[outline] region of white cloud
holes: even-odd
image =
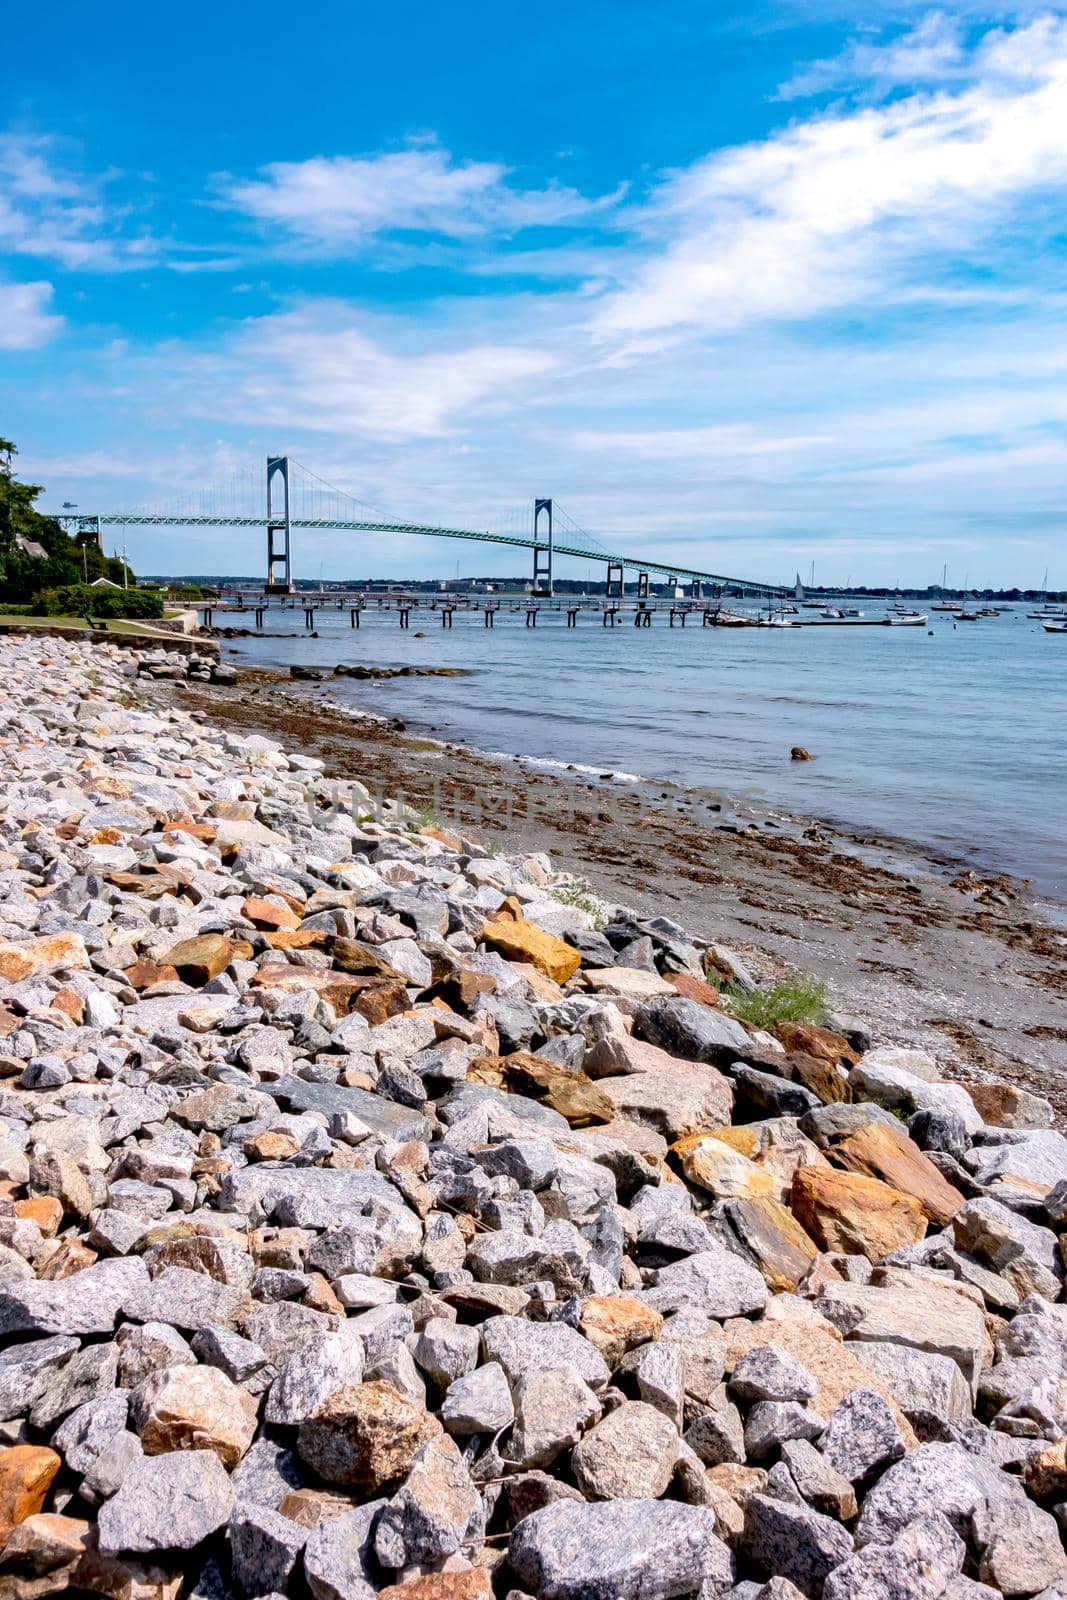
[[[554,184],[542,189],[522,189],[509,182],[509,169],[497,162],[457,161],[449,152],[433,142],[398,151],[358,157],[322,156],[299,162],[279,162],[263,167],[255,180],[217,179],[222,200],[266,229],[281,229],[301,244],[332,251],[362,245],[382,234],[412,232],[461,240],[489,234],[508,235],[530,228],[556,226],[584,220],[616,203],[622,192],[591,200],[572,188]]]
[[[44,136],[8,133],[0,136],[0,253],[53,260],[67,270],[110,271],[143,266],[157,257],[157,244],[145,233],[126,232],[127,217],[122,210],[106,202],[106,187],[116,174],[88,175],[70,170],[64,163],[60,142]]]
[[[854,40],[837,56],[814,61],[799,71],[780,88],[778,98],[784,100],[803,98],[839,88],[872,87],[883,93],[899,86],[913,87],[934,82],[943,82],[966,76],[969,64],[959,17],[935,11],[920,20],[916,26],[884,44],[867,39]]]
[[[0,283],[0,349],[32,349],[44,344],[57,334],[63,325],[63,318],[52,312],[53,286],[46,281],[20,283]]]
[[[201,415],[239,417],[245,422],[303,432],[309,430],[373,439],[406,440],[448,435],[460,418],[487,406],[506,405],[525,395],[524,383],[551,370],[555,360],[548,352],[519,344],[473,341],[452,346],[440,342],[410,352],[402,348],[404,331],[386,322],[379,328],[345,301],[321,300],[241,323],[222,348],[210,354],[164,345],[150,360],[165,384],[168,369],[177,379],[180,403]]]
[[[915,94],[888,105],[830,114],[792,125],[763,141],[717,152],[666,178],[632,220],[645,239],[644,256],[620,291],[598,306],[593,325],[602,338],[632,340],[639,349],[665,330],[695,327],[714,334],[765,319],[800,319],[885,298],[937,279],[943,261],[972,252],[1022,197],[1043,188],[1062,187],[1067,176],[1067,144],[1063,136],[1063,109],[1067,83],[1067,20],[1043,19],[1012,34],[990,33],[975,55],[979,80],[956,93]]]

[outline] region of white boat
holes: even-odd
[[[1062,620],[1045,620],[1042,624],[1044,631],[1051,633],[1063,633],[1067,634],[1067,619]]]
[[[863,617],[864,613],[859,609],[853,606],[846,606],[842,608],[842,613],[845,618],[858,618]]]
[[[840,609],[828,606],[822,610],[821,615],[825,618],[840,620],[844,617],[844,612]]]
[[[925,613],[901,611],[890,612],[885,619],[886,626],[911,626],[918,627],[927,625],[928,618]]]

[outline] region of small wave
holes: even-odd
[[[556,770],[600,778],[607,770],[607,764],[592,766],[579,763],[570,763],[557,759],[531,756],[499,751],[486,751],[477,749],[473,752],[491,760],[531,766],[540,770]],[[642,775],[611,769],[610,776],[613,781],[626,784],[641,784],[651,781]]]

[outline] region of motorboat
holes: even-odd
[[[1067,634],[1067,618],[1058,620],[1045,620],[1042,624],[1044,631],[1051,633],[1058,633]]]
[[[853,606],[846,606],[842,608],[841,614],[846,618],[860,618],[864,616],[863,611]]]
[[[839,620],[843,619],[844,615],[844,611],[834,607],[825,607],[821,613],[824,618]]]
[[[886,626],[906,626],[923,627],[927,625],[928,618],[925,613],[896,610],[889,613],[885,619]]]
[[[953,614],[958,614],[963,608],[962,602],[937,602],[931,605],[931,610],[935,612],[941,612]]]

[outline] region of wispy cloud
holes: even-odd
[[[321,156],[298,162],[279,162],[263,167],[255,179],[243,180],[224,175],[215,180],[221,202],[252,220],[264,230],[280,230],[302,246],[329,252],[356,249],[385,234],[412,233],[461,240],[490,235],[511,235],[533,228],[555,227],[586,220],[616,204],[623,191],[592,199],[572,188],[556,184],[541,188],[523,188],[513,182],[509,169],[499,162],[457,160],[436,142],[424,142],[399,151],[360,156]]]
[[[1022,197],[1067,180],[1067,145],[1063,138],[1063,109],[1067,80],[1067,20],[1046,18],[1014,33],[995,32],[982,41],[971,66],[978,78],[957,92],[916,93],[883,106],[834,111],[792,125],[763,141],[720,151],[666,178],[634,220],[646,243],[628,283],[596,310],[595,325],[602,337],[643,343],[670,330],[726,331],[767,319],[799,320],[941,283],[946,263],[960,260],[987,238]]]
[[[813,61],[794,74],[778,91],[779,100],[800,99],[839,89],[885,92],[901,87],[914,88],[932,83],[943,83],[966,76],[969,64],[961,18],[934,11],[909,29],[884,43],[868,38],[853,40],[836,56]]]
[[[0,251],[9,255],[47,259],[67,270],[109,272],[151,264],[158,254],[158,245],[144,228],[132,227],[127,210],[108,201],[107,191],[116,173],[88,174],[75,170],[70,150],[55,139],[40,135],[10,133],[0,136]]]
[[[0,283],[0,349],[13,350],[34,349],[46,343],[58,333],[63,325],[63,318],[52,312],[53,286],[46,281],[18,283]]]

